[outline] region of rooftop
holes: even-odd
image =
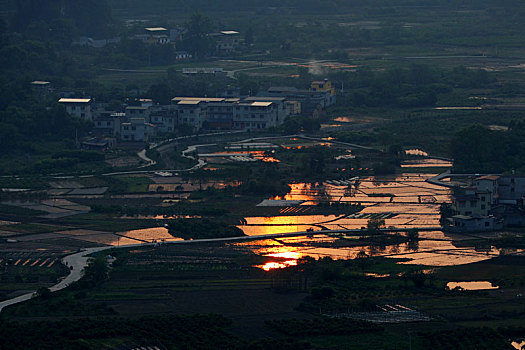
[[[251,106],[262,107],[267,107],[271,105],[272,105],[273,102],[254,102],[250,103]]]
[[[284,101],[287,99],[284,97],[269,97],[255,96],[251,96],[244,99],[246,101],[261,101],[265,102],[272,101]]]
[[[231,30],[228,30],[224,31],[219,32],[224,35],[234,35],[239,34],[239,32]]]
[[[167,31],[167,29],[163,27],[149,27],[144,29],[150,32],[158,32]]]
[[[39,80],[31,82],[32,85],[40,85],[38,86],[48,85],[51,83],[47,81],[37,81]]]
[[[179,105],[197,105],[201,103],[201,101],[199,100],[183,100],[176,103]]]
[[[222,102],[226,100],[225,98],[217,98],[199,97],[176,97],[171,100],[174,102],[181,101],[188,101],[207,102]]]
[[[92,99],[88,98],[60,98],[58,102],[61,103],[90,103]]]

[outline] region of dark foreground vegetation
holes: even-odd
[[[210,246],[161,247],[127,251],[115,250],[109,253],[117,258],[110,271],[104,262],[106,254],[101,254],[91,263],[83,280],[58,294],[39,291],[39,296],[25,304],[12,306],[3,311],[0,326],[3,349],[16,349],[21,347],[52,348],[58,341],[62,348],[102,349],[116,347],[156,346],[172,349],[361,349],[372,346],[384,349],[414,348],[463,349],[510,349],[510,340],[522,337],[525,330],[522,325],[524,305],[522,300],[515,296],[525,283],[522,257],[505,256],[480,263],[434,269],[431,274],[422,266],[401,265],[389,258],[371,258],[362,253],[357,260],[299,260],[297,266],[267,272],[253,266],[279,258],[261,257],[239,252],[239,247],[215,244]],[[372,324],[367,318],[382,312],[378,306],[403,305],[429,317],[425,320],[405,323]],[[474,291],[446,290],[446,282],[469,280],[490,280],[500,286],[502,291]],[[35,321],[34,317],[47,317],[46,321]]]
[[[7,350],[24,348],[55,349],[58,342],[61,349],[108,349],[114,346],[123,347],[160,347],[170,349],[275,349],[306,349],[310,348],[306,343],[290,340],[272,340],[246,341],[227,332],[227,328],[231,325],[231,320],[219,315],[207,315],[179,316],[153,316],[136,319],[113,318],[99,319],[86,319],[23,323],[5,322],[0,323],[0,335],[2,339],[2,348]]]

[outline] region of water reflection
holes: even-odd
[[[458,289],[467,290],[485,290],[496,289],[500,288],[498,286],[494,286],[491,282],[487,281],[470,281],[466,282],[448,282],[446,286],[447,286],[448,289],[452,290],[458,288]]]
[[[304,255],[296,252],[284,251],[283,252],[271,253],[264,256],[272,257],[283,258],[287,260],[273,261],[267,262],[267,264],[255,266],[264,269],[262,270],[269,271],[275,269],[285,268],[291,266],[297,266],[299,257],[300,258]]]
[[[419,159],[415,160],[406,160],[402,162],[401,167],[404,168],[413,168],[434,167],[452,167],[452,162],[438,159]]]
[[[521,340],[523,341],[512,341],[511,344],[515,349],[520,350],[525,349],[525,340]]]
[[[397,245],[360,245],[358,241],[349,241],[345,239],[318,234],[313,237],[303,236],[299,237],[262,240],[236,243],[232,244],[242,250],[249,250],[257,254],[265,256],[288,257],[298,258],[308,256],[315,258],[330,257],[334,259],[354,259],[363,249],[369,256],[379,256],[408,259],[401,264],[417,264],[431,266],[446,266],[466,264],[486,260],[506,253],[499,249],[491,247],[483,251],[478,250],[474,247],[458,247],[453,244],[452,236],[447,239],[439,239],[446,236],[443,232],[436,231],[434,232],[422,232],[420,237],[423,238],[417,247],[413,244],[405,243]],[[433,239],[425,239],[425,236],[433,236],[437,237]]]
[[[145,243],[151,243],[169,241],[180,241],[184,239],[174,237],[170,235],[167,228],[163,227],[153,227],[155,228],[150,228],[134,230],[123,232],[116,233],[111,241],[106,243],[107,244],[115,246],[130,244]]]

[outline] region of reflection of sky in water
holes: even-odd
[[[443,160],[435,159],[419,159],[417,160],[408,160],[404,161],[401,165],[402,168],[411,168],[432,167],[452,167],[452,162]]]
[[[376,203],[380,202],[385,203],[391,202],[404,203],[419,203],[423,202],[438,203],[446,201],[450,201],[450,193],[449,189],[427,183],[424,181],[434,175],[428,174],[402,174],[397,176],[367,177],[360,179],[358,185],[344,185],[299,183],[295,184],[290,184],[292,190],[282,199],[313,201],[325,200],[349,202]],[[377,196],[382,194],[385,196]]]
[[[450,202],[450,189],[430,184],[424,181],[434,175],[428,174],[402,174],[397,176],[371,177],[361,178],[357,188],[353,185],[347,186],[299,183],[291,185],[292,191],[283,199],[292,200],[306,200],[309,205],[324,200],[351,202],[361,202],[365,207],[361,212],[350,215],[309,215],[266,217],[246,217],[247,223],[255,226],[239,226],[248,235],[268,234],[303,231],[311,227],[317,231],[323,227],[329,229],[358,229],[366,226],[370,216],[378,216],[384,218],[386,227],[408,228],[413,227],[439,227],[439,203]],[[363,249],[370,255],[413,259],[407,264],[422,264],[436,266],[463,264],[489,259],[500,254],[500,250],[493,248],[478,250],[472,247],[456,247],[451,243],[451,239],[464,239],[459,236],[445,234],[439,230],[432,232],[420,232],[421,241],[415,246],[407,244],[382,248],[369,246],[361,247],[338,247],[337,239],[325,236],[285,238],[244,243],[238,243],[261,255],[270,256],[277,254],[297,254],[301,256],[311,256],[317,258],[328,256],[338,259],[354,258]],[[386,195],[381,197],[375,197],[380,194]]]
[[[335,242],[336,238],[324,236],[318,236],[311,238],[304,236],[291,239],[265,240],[237,243],[235,245],[264,256],[286,257],[297,259],[307,256],[318,258],[329,256],[335,259],[354,259],[359,252],[363,250],[369,255],[413,259],[403,264],[417,264],[433,266],[446,266],[473,263],[501,255],[501,250],[493,247],[477,250],[473,247],[457,247],[447,240],[421,240],[416,247],[406,244],[401,244],[397,246],[388,246],[382,249],[378,247],[367,246],[347,247],[330,247],[316,247],[317,244]],[[435,239],[447,239],[442,232],[430,232],[426,235],[436,235]]]
[[[451,282],[447,283],[447,288],[451,289],[451,290],[458,287],[464,290],[483,290],[496,289],[500,288],[497,286],[493,286],[491,282],[487,281],[469,281],[467,282]]]
[[[123,232],[118,233],[119,236],[111,234],[111,239],[104,244],[116,246],[120,245],[133,244],[144,242],[177,241],[183,240],[180,238],[176,238],[172,236],[168,233],[168,229],[164,227],[153,227],[155,228],[150,228],[134,230]]]
[[[365,226],[372,215],[384,218],[386,226],[405,228],[414,227],[434,227],[439,226],[439,203],[450,201],[450,189],[441,187],[424,182],[433,174],[402,174],[397,176],[367,177],[360,179],[358,185],[343,186],[303,183],[291,184],[292,191],[283,199],[292,200],[306,200],[309,205],[326,200],[348,202],[358,202],[366,206],[361,212],[347,216],[321,215],[308,215],[265,217],[247,217],[246,220],[249,225],[272,225],[270,226],[238,226],[248,235],[268,234],[303,231],[310,227],[317,230],[323,227],[330,229],[358,229]]]

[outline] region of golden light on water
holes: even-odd
[[[266,264],[256,266],[266,271],[270,271],[272,270],[286,268],[290,266],[297,266],[299,258],[303,257],[303,254],[297,252],[287,251],[281,251],[283,252],[271,253],[266,256],[272,257],[290,259],[288,260],[280,261],[276,262],[276,261],[267,262]]]
[[[263,265],[256,266],[266,271],[270,271],[276,269],[280,269],[285,268],[291,266],[296,266],[297,264],[297,260],[286,260],[288,261],[278,262],[269,262]]]
[[[296,259],[303,257],[303,254],[298,252],[286,251],[282,252],[268,254],[268,256],[281,258]]]

